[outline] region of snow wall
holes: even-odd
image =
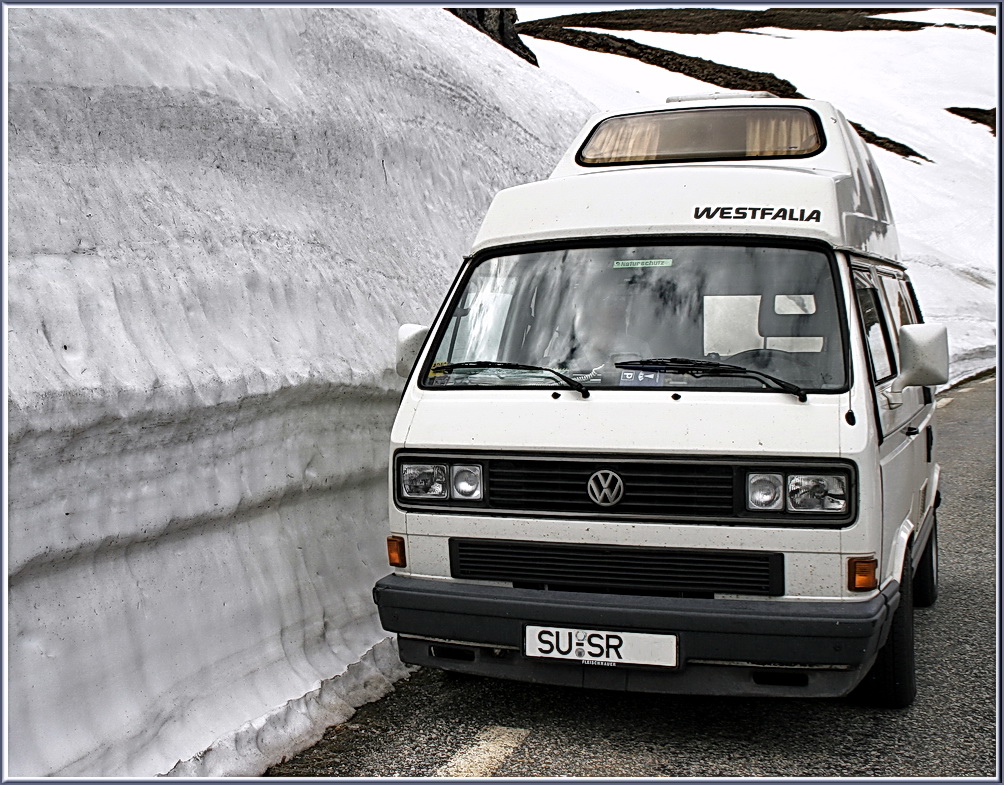
[[[430,320],[496,190],[546,176],[593,107],[442,9],[32,9],[11,7],[9,14],[8,303],[8,776],[252,775],[318,739],[325,728],[381,694],[404,672],[374,613],[370,587],[385,572],[387,440],[402,381],[391,371],[397,325]]]

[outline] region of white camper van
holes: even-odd
[[[843,696],[854,690],[876,706],[907,707],[915,696],[913,612],[936,598],[938,482],[932,386],[948,381],[946,329],[926,323],[899,257],[897,237],[880,175],[865,145],[842,115],[827,103],[747,94],[672,102],[651,109],[598,115],[583,129],[549,179],[499,192],[431,329],[408,324],[399,331],[398,371],[408,378],[391,436],[389,556],[394,570],[373,589],[383,627],[398,634],[400,655],[408,663],[532,682],[648,692],[758,696]]]

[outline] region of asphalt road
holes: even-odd
[[[318,744],[267,773],[271,777],[439,777],[454,776],[545,777],[977,777],[998,778],[996,632],[996,377],[989,377],[945,393],[939,400],[939,442],[944,502],[938,514],[941,556],[940,597],[934,608],[916,610],[918,697],[913,707],[903,711],[876,710],[848,700],[768,700],[651,696],[537,686],[420,670],[383,700],[360,709],[349,722],[330,729]]]

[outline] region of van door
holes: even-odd
[[[934,459],[934,419],[935,407],[934,390],[930,387],[911,387],[903,390],[903,408],[915,413],[907,427],[920,431],[914,438],[915,465],[917,473],[914,483],[916,487],[910,519],[918,526],[923,522],[929,507],[935,501],[933,497],[937,487],[936,466]],[[916,306],[916,300],[908,281],[902,272],[877,266],[876,271],[885,298],[893,328],[893,349],[898,361],[899,356],[898,333],[901,325],[914,324],[922,322]],[[915,555],[919,558],[928,533],[924,532],[920,540],[915,542]]]
[[[869,369],[879,432],[879,453],[883,493],[883,542],[886,549],[890,547],[900,526],[908,520],[917,527],[923,522],[923,512],[929,501],[927,497],[931,471],[928,447],[933,404],[925,404],[925,394],[922,388],[912,387],[904,390],[902,406],[892,407],[884,394],[898,373],[898,327],[906,314],[913,320],[914,315],[899,298],[899,283],[894,270],[889,269],[889,275],[879,274],[874,265],[857,262],[854,269],[855,292],[869,359]],[[897,293],[894,317],[887,298],[887,286]],[[886,571],[895,553],[887,550],[882,556]]]

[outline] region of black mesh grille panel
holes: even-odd
[[[456,578],[510,582],[517,586],[557,590],[668,596],[712,596],[716,594],[740,594],[778,597],[784,593],[784,561],[781,553],[570,544],[454,538],[450,540],[451,574]]]
[[[489,507],[496,509],[531,510],[544,512],[601,513],[612,516],[732,516],[734,512],[734,469],[729,465],[644,462],[507,459],[490,460],[488,471]],[[614,470],[623,482],[624,496],[614,507],[603,508],[590,499],[586,490],[591,476],[600,469]]]

